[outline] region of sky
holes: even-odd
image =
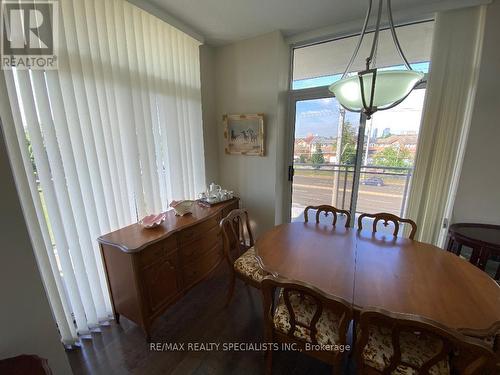
[[[304,137],[310,134],[328,137],[337,137],[337,131],[339,119],[339,105],[334,97],[320,99],[301,101],[296,102],[296,113],[295,136],[297,138]],[[385,128],[389,128],[392,134],[399,134],[410,131],[418,132],[425,93],[424,89],[415,90],[399,105],[389,110],[376,112],[372,117],[371,129],[378,129],[377,133],[380,136]],[[346,111],[346,120],[355,126],[359,126],[360,113]],[[371,124],[367,123],[367,128]]]

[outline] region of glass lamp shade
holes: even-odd
[[[424,73],[408,70],[392,70],[390,71],[377,71],[376,74],[373,107],[370,111],[381,110],[388,108],[405,98],[412,90],[419,81],[424,77]],[[371,94],[374,71],[368,71],[364,73],[346,78],[332,84],[329,89],[346,109],[357,112],[368,109],[364,108],[361,93],[360,79],[362,79],[366,106],[370,105]]]

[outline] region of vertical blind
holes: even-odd
[[[96,238],[100,235],[132,223],[147,214],[167,210],[169,201],[194,197],[205,185],[204,158],[202,132],[198,41],[123,0],[60,0],[58,69],[50,71],[31,70],[5,70],[0,89],[7,92],[10,105],[1,106],[2,126],[28,226],[48,295],[64,343],[70,344],[109,318],[112,312],[102,260]]]

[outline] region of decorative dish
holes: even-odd
[[[183,200],[181,201],[174,201],[169,205],[174,209],[176,217],[177,216],[183,216],[187,214],[192,213],[192,209],[195,202],[194,200]]]
[[[161,213],[159,214],[155,214],[149,215],[145,217],[141,220],[139,222],[140,225],[147,229],[149,229],[157,227],[164,221],[166,217],[166,213]]]

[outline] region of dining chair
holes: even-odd
[[[498,374],[494,368],[498,365],[495,353],[481,340],[463,335],[444,326],[424,318],[413,315],[393,313],[379,309],[363,310],[359,316],[355,356],[357,369],[359,374],[389,374],[408,375],[412,374],[429,375],[461,374],[466,375],[477,375]]]
[[[329,213],[333,213],[333,221],[332,225],[335,226],[338,220],[337,215],[345,215],[346,219],[345,228],[349,227],[351,219],[351,215],[349,211],[336,208],[336,207],[328,205],[320,205],[318,206],[307,206],[304,210],[304,220],[307,224],[309,218],[308,213],[309,210],[316,210],[315,219],[316,217],[316,223],[320,223],[320,215],[323,211],[325,217],[327,217]]]
[[[497,354],[497,358],[500,366],[500,322],[497,322],[494,326],[490,327],[489,332],[486,336],[484,334],[480,334],[476,332],[470,332],[467,330],[461,330],[461,333],[469,337],[472,337],[481,340],[491,349]]]
[[[280,343],[295,344],[297,349],[310,356],[331,364],[333,373],[341,374],[341,363],[344,351],[351,349],[346,346],[348,328],[353,315],[351,304],[345,300],[324,293],[315,287],[298,281],[288,280],[270,274],[262,280],[262,290],[264,310],[264,329],[265,343]],[[267,352],[266,374],[271,374],[272,370],[273,351],[271,347]]]
[[[362,213],[358,218],[358,229],[361,230],[362,228],[362,223],[364,218],[372,218],[373,222],[372,229],[373,227],[373,232],[377,232],[377,225],[379,221],[383,221],[383,224],[386,228],[389,224],[391,221],[394,225],[393,235],[397,236],[399,232],[400,224],[401,223],[409,224],[411,226],[411,230],[409,235],[409,239],[414,239],[417,229],[417,225],[413,220],[399,217],[393,214],[387,213],[374,213],[376,214]]]
[[[243,209],[234,209],[226,217],[221,220],[220,225],[223,235],[223,243],[224,255],[231,269],[231,278],[226,302],[226,306],[230,303],[235,287],[236,278],[240,279],[248,285],[260,289],[262,279],[269,274],[261,268],[255,252],[253,235],[251,229],[247,210]]]

